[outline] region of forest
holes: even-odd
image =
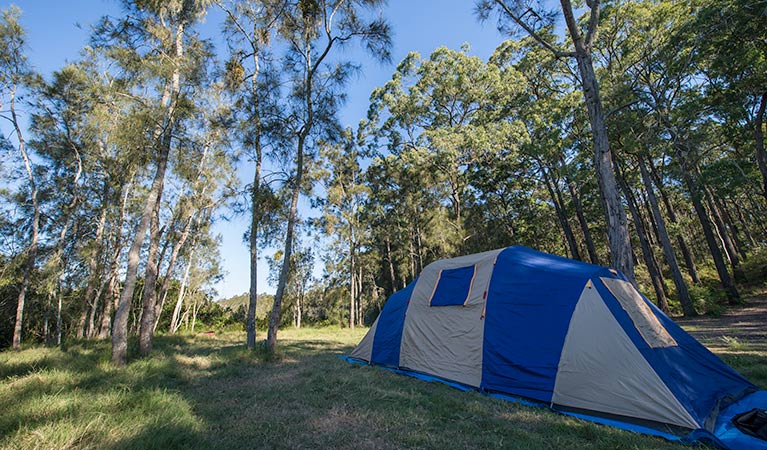
[[[362,70],[343,48],[355,44],[383,62],[390,62],[393,35],[383,0],[123,0],[121,16],[103,16],[77,59],[47,77],[30,66],[22,10],[11,5],[0,18],[0,112],[3,153],[0,172],[0,349],[36,344],[59,346],[76,339],[111,339],[113,363],[121,367],[134,357],[151,354],[154,335],[227,327],[244,331],[247,346],[275,351],[279,328],[308,324],[365,327],[374,321],[387,298],[413,281],[427,264],[442,258],[519,245],[620,270],[662,310],[674,316],[718,314],[763,286],[767,275],[767,156],[764,141],[767,100],[767,5],[754,0],[588,0],[583,4],[498,0],[475,0],[473,20],[498,29],[505,37],[487,60],[472,55],[471,48],[437,48],[430,54],[411,53],[398,63],[388,82],[371,91],[368,113],[354,128],[340,125],[346,90]],[[211,225],[232,215],[245,215],[251,226],[241,242],[249,252],[250,286],[248,294],[218,304],[212,286],[221,276],[220,239]],[[224,13],[219,46],[196,31],[213,9]],[[267,260],[274,296],[257,284],[258,259]],[[237,168],[246,167],[253,178],[240,181]]]

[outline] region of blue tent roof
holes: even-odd
[[[696,440],[701,438],[737,449],[738,440],[719,441],[716,432],[723,429],[722,418],[731,416],[758,389],[709,351],[631,287],[618,271],[536,251],[525,247],[515,246],[491,252],[436,262],[425,268],[419,278],[389,299],[372,330],[350,356],[413,375],[548,406],[559,411],[627,429],[659,435],[672,439]],[[593,392],[602,403],[576,400],[584,394],[562,391],[568,389],[585,389],[578,377],[619,377],[628,375],[632,379],[615,386],[631,386],[632,392]],[[612,364],[622,364],[621,357],[608,359],[593,352],[619,351],[611,342],[623,342],[627,361],[647,373],[633,380],[632,372]],[[604,349],[587,348],[591,342],[599,342],[600,322],[594,320],[604,320]],[[466,297],[465,305],[439,296]],[[597,341],[590,341],[579,336],[596,336]],[[605,319],[593,318],[599,310]],[[623,294],[615,287],[628,286]],[[624,405],[620,398],[632,400]],[[639,405],[635,413],[631,405]]]

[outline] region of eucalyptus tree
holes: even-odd
[[[36,76],[29,64],[25,52],[25,32],[19,22],[21,12],[16,6],[2,11],[0,22],[0,88],[2,117],[11,127],[16,142],[12,142],[8,136],[3,136],[6,145],[15,146],[22,161],[26,177],[24,184],[24,205],[32,208],[29,230],[28,242],[20,256],[23,260],[23,273],[18,294],[13,339],[13,348],[18,351],[21,346],[26,295],[35,269],[39,243],[41,220],[41,210],[36,170],[28,149],[25,135],[19,117],[19,103],[24,101],[25,90],[33,83]]]
[[[493,161],[496,152],[509,146],[514,147],[522,137],[523,131],[519,123],[509,118],[515,99],[524,88],[524,80],[513,67],[501,68],[468,54],[468,48],[457,51],[440,46],[427,59],[411,52],[399,65],[391,80],[371,94],[371,119],[380,125],[380,134],[386,141],[389,151],[396,156],[409,151],[421,152],[434,180],[434,188],[440,191],[448,204],[451,230],[447,230],[461,249],[462,243],[471,237],[464,229],[462,216],[468,184],[466,173],[468,167]]]
[[[184,115],[189,113],[189,101],[182,89],[182,85],[195,82],[194,77],[200,66],[205,64],[207,50],[192,34],[190,28],[205,12],[205,4],[192,0],[175,0],[171,2],[157,1],[126,3],[127,14],[117,22],[106,17],[98,30],[96,42],[107,57],[111,58],[128,77],[141,80],[144,86],[154,85],[156,92],[130,92],[137,100],[138,106],[145,109],[152,122],[144,139],[147,152],[154,154],[155,171],[127,255],[126,276],[115,315],[112,333],[113,363],[119,366],[125,365],[127,360],[128,317],[137,279],[140,253],[151,221],[158,211],[158,205],[161,201],[175,130]],[[155,234],[152,244],[159,238]]]
[[[577,64],[580,82],[589,117],[592,135],[594,155],[594,167],[604,208],[612,265],[626,275],[630,280],[634,281],[634,266],[626,213],[623,207],[613,166],[612,152],[608,137],[599,84],[594,68],[592,53],[600,22],[601,4],[600,0],[592,0],[585,3],[588,10],[580,22],[576,15],[571,0],[560,0],[561,10],[571,41],[571,49],[567,51],[562,44],[552,40],[542,32],[548,29],[559,15],[556,11],[548,10],[542,1],[511,2],[506,0],[481,0],[477,2],[478,17],[485,21],[492,14],[497,14],[499,31],[512,34],[521,29],[558,58],[574,58]]]
[[[560,185],[564,182],[570,195],[591,261],[598,261],[596,250],[578,193],[571,181],[567,161],[580,152],[578,135],[573,131],[578,129],[573,124],[578,121],[578,93],[572,87],[574,83],[570,69],[567,65],[553,57],[548,50],[540,47],[534,39],[528,37],[518,41],[506,41],[498,47],[491,58],[491,62],[502,67],[511,66],[523,76],[527,87],[525,94],[521,95],[517,115],[526,128],[528,138],[521,144],[519,157],[528,159],[536,166],[553,205],[571,257],[575,259],[581,259],[581,253],[574,231],[570,224],[564,190]]]
[[[230,198],[235,190],[236,176],[232,164],[232,155],[228,130],[232,121],[231,106],[222,94],[223,86],[219,83],[211,83],[207,88],[199,87],[195,89],[197,118],[183,122],[184,127],[178,127],[176,145],[177,149],[172,158],[172,179],[176,185],[175,199],[168,197],[168,203],[172,204],[172,214],[164,225],[164,244],[159,252],[147,259],[142,299],[143,308],[141,316],[139,339],[139,350],[143,356],[151,351],[153,334],[169,288],[179,255],[185,248],[191,233],[200,231],[203,218],[210,223],[215,211]],[[162,265],[166,266],[162,282],[158,284]],[[165,256],[169,248],[170,253],[166,263]],[[155,216],[154,221],[159,222],[159,217]]]
[[[45,263],[41,282],[49,302],[56,301],[56,343],[61,344],[62,324],[62,279],[68,267],[70,258],[78,249],[78,243],[87,229],[87,221],[82,220],[85,216],[84,209],[88,193],[88,184],[98,185],[97,174],[93,172],[97,133],[89,121],[96,96],[87,65],[71,64],[54,73],[52,82],[40,85],[38,101],[31,113],[30,130],[32,137],[29,143],[41,160],[48,168],[48,182],[58,193],[47,201],[50,211],[46,233],[49,237],[51,251]],[[46,309],[50,310],[50,303]]]
[[[751,137],[749,144],[753,145],[755,159],[762,179],[762,194],[767,201],[767,152],[765,148],[765,113],[767,109],[767,30],[764,26],[764,4],[750,0],[702,0],[691,3],[692,9],[686,12],[692,20],[685,21],[682,46],[689,45],[696,58],[697,66],[708,82],[705,91],[710,103],[718,115],[733,121]]]
[[[267,350],[273,352],[276,345],[277,331],[280,323],[282,302],[287,284],[296,223],[298,219],[298,199],[306,181],[304,177],[306,158],[310,162],[318,139],[334,140],[338,133],[335,114],[343,99],[340,89],[355,67],[351,62],[342,62],[332,65],[329,56],[335,48],[354,40],[359,40],[373,55],[388,60],[390,43],[389,26],[383,19],[375,16],[376,9],[384,4],[382,0],[357,0],[353,1],[335,0],[301,0],[288,3],[278,31],[288,47],[285,62],[285,72],[290,84],[288,103],[289,114],[284,123],[289,135],[295,161],[288,184],[291,191],[287,218],[283,260],[268,326]],[[367,21],[365,14],[372,12],[374,17]]]
[[[358,318],[360,292],[358,286],[361,280],[357,272],[361,270],[358,255],[361,244],[365,238],[360,216],[362,206],[370,192],[370,188],[364,184],[360,164],[360,141],[364,141],[361,126],[357,133],[348,128],[344,130],[340,143],[324,145],[320,150],[320,158],[324,163],[319,177],[325,192],[325,197],[316,201],[321,206],[323,214],[320,219],[320,224],[325,234],[334,237],[336,241],[334,247],[339,249],[341,255],[347,254],[349,290],[350,308],[349,327],[354,328]]]
[[[263,179],[264,150],[269,146],[270,123],[276,116],[280,97],[279,80],[271,50],[272,38],[289,3],[285,0],[254,0],[244,2],[238,1],[218,2],[219,7],[227,13],[226,32],[231,55],[226,67],[227,87],[234,93],[237,109],[242,113],[237,129],[243,146],[254,166],[254,173],[250,188],[250,208],[251,216],[248,240],[250,256],[250,275],[249,298],[246,320],[246,345],[253,350],[256,344],[256,316],[258,293],[258,259],[259,233],[264,225],[264,218],[273,203],[269,185]]]
[[[661,213],[645,160],[657,157],[658,149],[663,148],[662,131],[652,125],[651,112],[647,107],[653,86],[661,86],[666,82],[670,67],[657,52],[667,50],[663,45],[678,18],[679,8],[669,2],[615,2],[606,7],[603,15],[604,25],[597,46],[606,101],[612,108],[609,120],[614,142],[618,143],[624,155],[623,166],[631,165],[630,173],[639,174],[640,191],[645,191],[649,205],[651,227],[645,227],[637,202],[628,197],[634,197],[628,176],[624,176],[621,184],[630,206],[647,267],[655,288],[659,306],[663,309],[667,309],[661,273],[649,242],[653,229],[659,240],[676,289],[676,294],[686,317],[696,314],[686,283],[681,273],[666,225],[666,221]],[[677,240],[694,274],[694,267],[685,241],[680,233]],[[628,160],[634,155],[635,165]]]
[[[729,256],[732,267],[737,268],[737,257],[730,238],[730,232],[723,224],[710,189],[706,187],[699,170],[702,154],[708,149],[716,146],[717,125],[710,120],[706,109],[701,106],[700,78],[696,76],[695,67],[692,61],[694,54],[687,50],[677,53],[678,35],[683,29],[675,19],[685,10],[683,6],[669,2],[656,5],[636,5],[628,3],[621,6],[624,12],[616,12],[615,16],[634,14],[636,20],[623,22],[623,48],[626,58],[621,64],[625,69],[624,77],[628,79],[627,84],[634,96],[628,104],[643,111],[645,119],[636,125],[649,124],[649,133],[663,139],[660,143],[644,140],[652,145],[665,145],[674,156],[673,161],[686,188],[722,285],[732,301],[739,299],[739,294],[725,263],[724,257]],[[648,24],[643,32],[631,32],[630,24],[638,21]],[[610,52],[611,58],[615,59],[622,52]],[[692,315],[691,305],[686,305],[686,312]],[[720,250],[717,237],[721,238],[723,246]]]

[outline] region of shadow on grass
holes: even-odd
[[[605,449],[625,448],[642,449],[675,448],[668,442],[560,416],[544,409],[532,408],[399,375],[373,367],[351,365],[336,357],[351,350],[349,342],[320,340],[303,335],[297,340],[287,335],[280,343],[282,359],[265,363],[241,345],[242,335],[157,337],[155,353],[151,357],[135,360],[125,369],[113,369],[108,363],[108,343],[85,343],[74,345],[66,352],[49,351],[7,358],[12,366],[3,368],[0,395],[5,411],[0,413],[0,446],[27,448],[157,448],[167,449],[306,448],[371,449],[426,448]]]

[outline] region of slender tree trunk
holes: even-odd
[[[131,303],[136,284],[140,252],[150,220],[156,204],[161,200],[172,137],[173,124],[175,117],[175,108],[180,87],[180,64],[183,54],[183,39],[185,22],[181,21],[176,27],[175,34],[175,67],[170,82],[167,86],[161,103],[165,108],[164,118],[160,134],[160,148],[157,156],[156,171],[143,211],[141,219],[135,231],[133,242],[129,250],[125,281],[115,316],[112,337],[112,362],[118,366],[124,366],[127,362],[128,321]]]
[[[619,170],[616,173],[620,187],[624,190],[629,210],[632,216],[640,243],[642,254],[650,276],[656,296],[657,306],[664,311],[668,311],[668,305],[664,290],[662,277],[658,266],[653,254],[652,249],[647,236],[647,232],[634,197],[623,177]]]
[[[150,226],[150,241],[148,254],[146,264],[144,280],[144,287],[142,299],[142,313],[140,322],[139,339],[139,351],[142,356],[147,356],[151,352],[152,346],[152,341],[155,318],[156,296],[156,287],[158,276],[158,256],[160,236],[159,215],[160,204],[158,200],[155,206]]]
[[[158,295],[159,301],[155,303],[155,318],[153,328],[153,332],[156,331],[160,316],[162,312],[167,295],[169,289],[173,271],[175,267],[179,254],[190,234],[194,215],[190,215],[181,235],[174,245],[162,284]],[[202,212],[198,212],[196,224],[199,227],[203,213]]]
[[[731,302],[739,302],[740,296],[734,283],[728,271],[722,254],[717,244],[715,235],[702,202],[700,189],[691,173],[692,168],[688,164],[686,156],[686,150],[678,143],[673,144],[680,163],[684,180],[688,188],[693,206],[698,216],[703,229],[705,238],[716,267],[721,283],[727,294]]]
[[[388,266],[392,289],[392,293],[394,293],[398,290],[396,281],[394,268],[391,249],[391,242],[388,236],[385,239]]]
[[[112,339],[113,354],[112,359],[113,363],[118,366],[124,366],[127,362],[128,320],[134,291],[136,286],[140,252],[147,229],[164,183],[164,179],[168,155],[163,150],[159,156],[158,166],[149,196],[145,206],[142,218],[136,230],[132,244],[129,250],[125,282],[119,300],[114,320]]]
[[[357,283],[357,287],[356,291],[357,295],[357,304],[356,308],[357,314],[357,325],[362,328],[363,324],[362,296],[363,288],[363,273],[361,265],[358,263]]]
[[[747,261],[746,245],[742,239],[739,227],[733,217],[727,204],[728,203],[726,199],[721,199],[714,197],[715,203],[722,215],[723,220],[727,229],[731,231],[731,236],[736,250],[739,256],[743,261]]]
[[[750,230],[749,224],[746,220],[739,202],[735,201],[734,204],[735,212],[737,213],[737,217],[748,240],[751,247],[755,247],[758,245],[753,235]]]
[[[114,227],[114,236],[113,251],[109,265],[108,286],[108,291],[104,302],[99,333],[99,339],[105,339],[111,336],[112,322],[112,311],[119,302],[118,279],[118,274],[120,259],[120,254],[122,253],[123,243],[122,229],[127,217],[127,205],[133,181],[132,179],[122,188],[122,203],[120,217]]]
[[[296,160],[296,174],[293,180],[292,194],[289,212],[282,265],[268,325],[267,340],[267,349],[269,353],[274,353],[276,346],[277,332],[279,327],[281,316],[281,307],[288,281],[290,264],[294,237],[294,230],[297,219],[297,204],[303,179],[304,149],[305,141],[308,135],[308,130],[299,136]]]
[[[18,295],[12,346],[14,350],[20,350],[21,346],[23,325],[23,315],[25,307],[26,294],[35,266],[38,248],[40,218],[41,216],[38,201],[38,191],[30,159],[26,151],[24,137],[18,122],[16,111],[16,94],[14,89],[11,95],[10,106],[11,121],[13,125],[18,141],[18,149],[23,159],[28,179],[30,190],[30,199],[33,208],[32,229],[30,234],[29,243],[26,250],[24,271]]]
[[[90,255],[88,261],[88,282],[84,296],[84,304],[83,311],[78,322],[76,334],[76,338],[82,338],[87,335],[86,330],[86,319],[90,325],[89,329],[92,329],[93,313],[97,308],[95,295],[96,289],[99,282],[99,275],[101,271],[98,266],[99,259],[103,252],[102,241],[103,232],[105,228],[107,211],[106,201],[108,190],[108,183],[104,182],[104,192],[102,196],[102,205],[95,236],[93,242],[99,244],[99,248],[93,251]]]
[[[595,168],[601,195],[605,208],[605,212],[612,265],[626,276],[634,284],[634,264],[632,256],[632,249],[628,231],[626,214],[621,201],[611,154],[599,90],[598,82],[595,75],[589,47],[580,32],[580,28],[574,15],[570,0],[560,0],[568,30],[573,41],[585,100],[587,107],[593,139],[595,158]],[[593,24],[594,32],[598,24]],[[599,4],[590,6],[599,8]]]
[[[764,125],[765,109],[767,109],[767,93],[764,93],[761,98],[755,119],[754,134],[756,150],[756,157],[759,169],[762,175],[763,187],[763,195],[767,201],[767,152],[765,151],[764,138]]]
[[[198,311],[198,306],[199,304],[197,296],[193,296],[194,299],[192,307],[192,316],[191,333],[194,333],[196,323],[196,319]]]
[[[573,203],[576,209],[576,214],[583,233],[587,249],[589,255],[589,259],[592,264],[599,264],[599,260],[595,245],[586,220],[581,201],[576,188],[567,175],[564,179],[573,200]]]
[[[414,271],[413,277],[415,278],[416,275],[422,271],[424,266],[423,261],[422,231],[421,231],[418,219],[416,217],[415,224],[416,249],[417,261],[417,270]]]
[[[60,292],[60,287],[59,289],[59,293],[57,296],[56,322],[56,338],[55,340],[56,346],[61,346],[62,338],[62,296]]]
[[[739,270],[738,266],[740,263],[737,249],[730,236],[730,232],[726,227],[716,203],[714,196],[708,186],[706,186],[696,164],[695,171],[698,178],[699,185],[703,192],[706,203],[714,224],[718,233],[727,257],[736,276]]]
[[[258,270],[258,234],[260,227],[260,220],[262,213],[260,202],[262,155],[261,135],[262,131],[258,90],[258,77],[260,70],[259,51],[254,42],[253,54],[254,72],[252,76],[252,93],[254,114],[253,121],[255,133],[253,139],[255,154],[255,170],[251,188],[251,218],[249,242],[250,258],[250,274],[249,299],[246,320],[246,342],[248,348],[255,349],[257,329],[256,316],[258,296],[258,286],[257,282]],[[254,29],[254,38],[258,31]]]
[[[647,161],[650,170],[650,174],[660,194],[669,218],[670,222],[676,226],[680,224],[674,208],[666,193],[661,179],[651,159]],[[676,236],[679,247],[685,261],[685,265],[693,283],[700,283],[700,281],[692,254],[680,230]]]
[[[662,266],[655,254],[655,248],[660,247],[659,232],[647,198],[645,192],[640,188],[637,193],[639,198],[635,200],[639,214],[642,219],[648,242],[652,251],[652,258],[659,276],[662,281],[662,286],[666,298],[670,297],[671,294],[665,282],[665,277],[663,273]],[[632,190],[632,193],[637,192]]]
[[[112,323],[112,314],[114,307],[119,302],[118,278],[118,274],[117,272],[118,266],[115,262],[110,271],[110,278],[107,296],[104,301],[104,304],[101,316],[101,321],[98,339],[105,339],[111,337]]]
[[[246,319],[246,343],[248,348],[255,349],[256,345],[256,337],[257,329],[256,316],[258,296],[258,233],[260,226],[260,215],[261,215],[259,198],[260,188],[261,156],[261,151],[259,139],[256,142],[257,151],[255,172],[251,189],[251,218],[249,242],[250,258],[250,274],[249,297],[248,307]]]
[[[682,306],[684,316],[696,316],[696,312],[686,284],[679,268],[663,218],[653,188],[649,173],[645,165],[645,161],[640,154],[638,159],[641,176],[658,230],[658,236],[662,246],[665,257],[669,267],[679,300]]]
[[[556,214],[558,218],[566,239],[570,252],[570,256],[574,259],[581,260],[576,240],[565,211],[564,210],[564,203],[556,185],[556,181],[551,177],[550,172],[546,170],[541,163],[541,171],[548,191],[554,205]]]
[[[189,260],[187,264],[183,278],[179,290],[176,303],[171,320],[170,330],[170,334],[175,334],[180,326],[180,322],[179,318],[183,303],[185,291],[189,278],[190,270],[194,260],[194,253],[192,252],[189,256]]]
[[[355,291],[356,287],[355,278],[354,250],[354,242],[350,239],[349,247],[350,255],[350,283],[349,287],[350,291],[350,309],[349,324],[349,328],[354,329],[355,327]]]

